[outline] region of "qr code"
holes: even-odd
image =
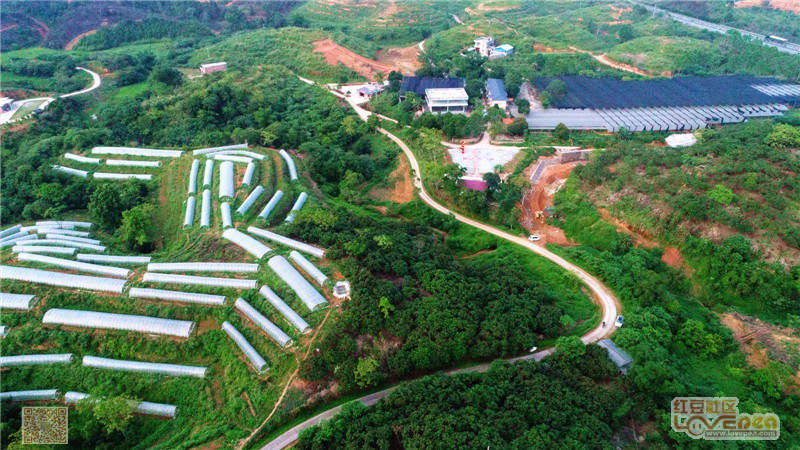
[[[22,407],[22,432],[23,444],[68,444],[68,407]]]

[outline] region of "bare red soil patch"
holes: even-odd
[[[324,53],[323,54],[327,63],[334,66],[340,63],[353,70],[359,74],[371,80],[375,80],[375,74],[379,71],[386,75],[393,71],[402,71],[401,67],[391,64],[386,64],[378,62],[357,54],[350,50],[337,44],[332,39],[326,39],[312,43],[315,45],[314,52]]]
[[[413,185],[410,178],[409,167],[407,159],[404,154],[399,154],[399,165],[389,176],[389,180],[394,180],[394,184],[392,188],[377,187],[370,190],[369,194],[379,200],[387,200],[399,203],[405,203],[411,201],[413,197]],[[382,213],[385,213],[385,209]]]
[[[530,233],[540,235],[540,244],[553,243],[563,245],[570,244],[562,230],[546,223],[544,218],[536,217],[536,211],[543,211],[548,207],[553,205],[553,199],[556,193],[563,185],[571,172],[581,161],[553,165],[545,168],[536,184],[524,197],[520,207],[523,213],[521,223]]]
[[[420,48],[415,44],[408,47],[396,47],[385,50],[380,50],[375,53],[375,58],[378,63],[399,67],[404,75],[413,75],[418,69],[422,67],[422,63],[419,60]],[[388,72],[384,72],[384,76],[388,76]]]
[[[773,9],[781,10],[795,13],[796,14],[800,14],[800,3],[796,0],[769,0],[768,6]],[[765,5],[764,4],[763,0],[743,0],[735,2],[735,7],[740,8],[760,7]]]
[[[97,29],[93,29],[83,33],[77,36],[70,41],[64,48],[64,50],[72,50],[83,37],[91,35],[97,32]]]

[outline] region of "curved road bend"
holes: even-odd
[[[399,145],[408,159],[411,167],[415,185],[423,202],[444,214],[453,214],[458,221],[485,231],[508,241],[522,246],[572,272],[592,290],[603,309],[603,321],[607,326],[599,325],[580,339],[586,344],[596,342],[615,332],[613,325],[617,315],[618,300],[605,286],[594,277],[578,267],[546,249],[525,239],[458,214],[439,204],[427,193],[421,181],[419,164],[410,148],[400,139],[384,129],[380,128],[378,130]],[[261,450],[280,450],[290,445],[297,440],[301,431],[329,419],[342,409],[340,405],[311,418],[285,432],[264,446]],[[366,406],[371,406],[380,399],[386,397],[396,389],[396,385],[385,390],[362,397],[357,400]],[[553,347],[532,354],[509,359],[512,363],[520,360],[533,359],[538,361],[554,352]],[[471,371],[486,372],[491,363],[444,372],[449,375]],[[364,121],[371,113],[349,102]],[[344,96],[336,95],[346,100]]]

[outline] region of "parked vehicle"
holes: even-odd
[[[620,315],[617,318],[614,325],[618,328],[622,326],[623,325],[624,317]]]

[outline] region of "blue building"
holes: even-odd
[[[489,107],[497,105],[501,109],[505,110],[508,104],[508,95],[504,87],[504,83],[501,79],[493,78],[488,78],[485,84],[487,94],[487,98]]]

